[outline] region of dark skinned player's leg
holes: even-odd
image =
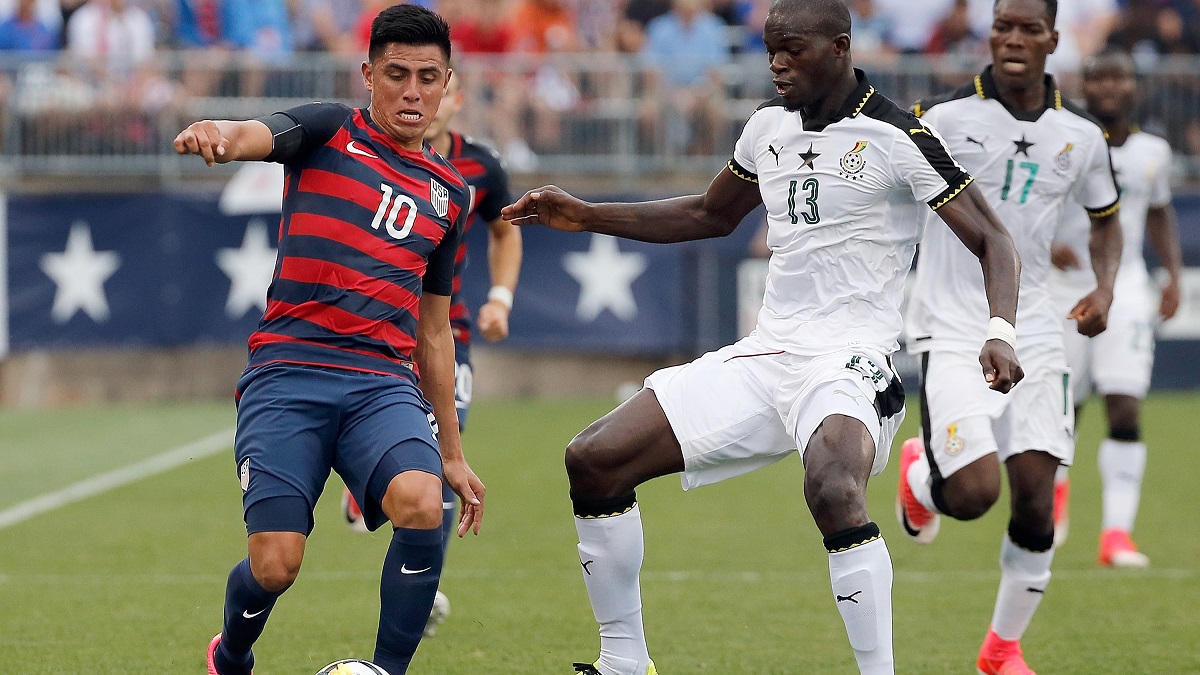
[[[634,490],[639,484],[659,476],[681,472],[684,468],[683,453],[653,390],[644,389],[576,436],[568,446],[565,459],[579,540],[578,550],[585,583],[601,635],[600,668],[602,672],[644,672],[649,662],[642,621],[639,577],[644,551],[641,521]]]
[[[889,553],[877,525],[867,516],[866,487],[875,456],[875,441],[861,421],[848,416],[835,414],[824,419],[811,438],[804,453],[804,496],[828,551],[830,574],[836,604],[842,616],[861,673],[892,673],[894,669],[892,646],[891,591],[893,573]]]
[[[1011,495],[1011,517],[1006,535],[1002,542],[1000,561],[1002,575],[991,625],[992,631],[1003,640],[1015,641],[1020,639],[1031,620],[1043,596],[1051,576],[1050,568],[1053,557],[1053,512],[1055,476],[1061,460],[1044,451],[1027,451],[1008,458],[1005,462]]]

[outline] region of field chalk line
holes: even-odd
[[[187,444],[124,467],[90,477],[61,489],[32,498],[0,511],[0,530],[21,523],[44,513],[72,504],[171,470],[193,461],[206,458],[233,446],[235,428],[227,428]]]

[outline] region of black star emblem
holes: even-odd
[[[802,168],[806,168],[815,169],[814,164],[814,160],[822,154],[820,153],[813,152],[813,145],[811,142],[808,151],[798,153],[803,161]]]
[[[1023,154],[1027,157],[1029,157],[1028,153],[1028,149],[1034,145],[1034,143],[1026,141],[1023,134],[1020,140],[1013,141],[1016,147],[1014,155],[1018,153]]]

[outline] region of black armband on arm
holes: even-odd
[[[315,102],[295,107],[288,110],[257,118],[269,128],[273,137],[273,149],[264,161],[286,163],[323,145],[337,133],[352,110],[343,104]]]

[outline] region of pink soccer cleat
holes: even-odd
[[[344,488],[341,503],[341,510],[349,528],[354,531],[364,533],[368,531],[363,514],[359,505],[348,488]]]
[[[1055,482],[1054,491],[1053,517],[1054,529],[1054,546],[1059,547],[1064,543],[1067,537],[1069,528],[1069,506],[1070,484],[1069,477]]]
[[[924,449],[922,440],[918,438],[910,438],[902,444],[899,463],[899,479],[896,504],[897,518],[905,531],[913,541],[926,545],[935,539],[940,528],[940,516],[928,509],[918,501],[912,491],[907,478],[909,468],[914,462],[924,460]]]
[[[1036,675],[1025,662],[1022,653],[1019,640],[1008,641],[1001,639],[990,627],[987,636],[980,650],[977,662],[977,668],[979,675]]]
[[[1098,556],[1098,562],[1101,566],[1117,568],[1126,568],[1142,569],[1150,567],[1150,561],[1148,557],[1139,551],[1132,540],[1129,532],[1115,528],[1102,531],[1100,541]]]
[[[215,663],[215,652],[221,640],[222,635],[219,632],[210,642],[207,652],[207,671],[208,675],[221,675],[216,668]]]

